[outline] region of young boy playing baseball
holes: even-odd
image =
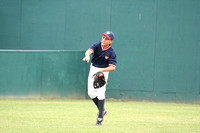
[[[108,80],[108,76],[110,71],[114,71],[115,70],[117,61],[116,60],[116,55],[114,51],[111,46],[111,43],[113,43],[114,37],[114,33],[111,31],[106,31],[106,32],[102,34],[102,37],[100,42],[97,42],[92,45],[85,53],[85,58],[84,56],[83,61],[86,61],[88,64],[90,60],[90,55],[93,54],[91,62],[89,75],[88,78],[88,94],[93,101],[97,107],[99,111],[97,120],[96,125],[102,125],[104,115],[105,115],[109,112],[104,108],[105,100],[106,85],[103,86],[97,89],[94,88],[93,85],[94,80],[93,75],[98,72],[103,72],[105,77],[106,81]]]

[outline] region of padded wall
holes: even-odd
[[[200,101],[200,25],[200,1],[198,0],[105,0],[88,0],[84,1],[80,0],[28,0],[0,0],[0,49],[7,49],[32,50],[86,50],[95,42],[100,40],[101,34],[106,30],[112,30],[116,37],[112,46],[115,50],[117,54],[117,58],[118,62],[116,71],[110,73],[109,83],[107,89],[107,98],[129,99],[142,100],[169,101],[194,102]],[[56,94],[56,87],[61,84],[48,84],[43,88],[54,88]],[[64,58],[61,56],[56,56],[56,60],[60,62]],[[54,57],[54,54],[48,54],[46,62],[48,65],[48,58]],[[41,58],[37,54],[32,58]],[[35,66],[35,70],[31,70],[35,72],[38,66]],[[65,72],[70,71],[70,66]],[[46,82],[47,78],[42,81]]]
[[[67,97],[74,98],[85,98],[86,94],[87,83],[87,78],[88,68],[87,64],[82,62],[81,58],[85,53],[81,51],[0,51],[0,60],[1,64],[0,69],[0,97],[3,98],[69,98]]]

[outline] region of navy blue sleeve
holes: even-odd
[[[96,42],[88,49],[91,49],[93,52],[93,54],[96,49],[99,43],[100,42]]]
[[[108,62],[109,66],[113,66],[116,67],[117,62],[117,58],[115,53],[113,52],[110,57]]]

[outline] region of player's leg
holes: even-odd
[[[103,111],[106,109],[104,108],[105,102],[105,87],[103,87],[97,90],[98,95],[97,99],[98,97],[98,103],[99,109],[98,118],[103,118]]]
[[[98,73],[99,68],[97,68],[91,65],[90,68],[90,70],[88,78],[88,94],[89,96],[93,101],[99,110],[99,104],[98,106],[99,102],[99,101],[97,97],[97,89],[94,89],[93,84],[94,80],[93,76],[97,71]]]
[[[97,120],[96,125],[102,125],[103,119],[103,115],[104,117],[103,113],[105,109],[104,107],[105,101],[105,95],[102,94],[106,92],[104,90],[106,89],[100,88],[99,90],[98,88],[98,93],[101,92],[101,95],[98,95],[98,97],[99,101],[98,99],[99,103],[98,101],[99,111]]]
[[[106,85],[104,85],[104,86],[98,89],[97,88],[97,93],[98,97],[97,97],[99,100],[98,104],[99,108],[98,118],[97,121],[96,125],[101,125],[101,124],[103,121],[103,116],[107,113],[107,112],[104,107],[105,103],[105,99]],[[105,79],[107,80],[108,78],[109,72],[104,72]],[[105,114],[104,113],[105,111]]]
[[[102,125],[103,119],[103,113],[104,109],[105,99],[101,100],[99,100],[99,112],[97,120],[96,125]]]
[[[95,104],[96,105],[98,110],[99,110],[99,99],[96,97],[92,99]]]

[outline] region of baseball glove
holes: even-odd
[[[97,89],[105,85],[106,83],[105,76],[104,78],[104,73],[102,72],[98,72],[93,75],[94,79],[93,86],[96,90]]]

